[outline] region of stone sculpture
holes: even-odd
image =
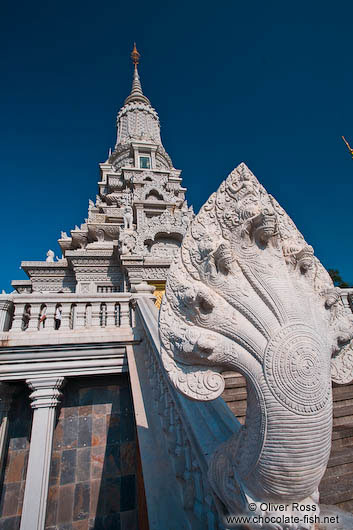
[[[131,206],[127,205],[124,208],[123,212],[124,228],[124,229],[129,230],[133,229],[133,211]]]
[[[248,401],[245,425],[212,456],[209,465],[209,479],[214,492],[228,513],[250,513],[248,503],[257,502],[257,514],[261,503],[287,503],[286,513],[291,514],[293,503],[318,514],[318,485],[325,471],[330,452],[332,424],[332,402],[331,377],[340,384],[353,379],[352,323],[329,276],[289,217],[272,196],[268,194],[245,164],[240,164],[210,198],[190,225],[169,273],[166,290],[160,313],[161,357],[173,385],[188,398],[203,401],[215,399],[225,389],[221,371],[234,370],[246,376]],[[313,528],[306,522],[285,526],[277,525],[265,528]]]
[[[46,257],[47,255],[46,260],[46,262],[54,262],[54,255],[55,255],[53,251],[50,248],[47,252]]]

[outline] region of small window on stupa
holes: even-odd
[[[151,165],[150,161],[150,157],[148,156],[141,156],[139,157],[140,163],[140,168],[145,169],[150,169]]]

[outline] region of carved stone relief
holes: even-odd
[[[331,447],[332,413],[331,379],[343,384],[353,379],[352,318],[348,316],[328,274],[292,221],[272,196],[268,194],[245,164],[240,164],[208,200],[190,226],[168,274],[166,293],[160,311],[161,358],[174,386],[187,397],[201,401],[218,398],[225,387],[221,371],[236,370],[247,378],[248,404],[245,426],[213,455],[209,468],[209,477],[214,493],[222,502],[228,513],[248,513],[248,502],[266,502],[318,504],[318,484],[325,471]],[[301,523],[290,528],[312,528]]]

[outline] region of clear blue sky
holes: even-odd
[[[19,269],[20,260],[44,260],[49,247],[61,254],[56,242],[61,230],[67,231],[82,222],[87,213],[88,199],[96,196],[99,162],[105,161],[109,146],[114,146],[116,114],[130,90],[133,67],[129,57],[134,39],[142,56],[140,70],[143,89],[160,115],[163,141],[176,167],[182,169],[183,182],[188,188],[188,199],[197,211],[232,169],[244,160],[269,192],[273,194],[292,217],[325,266],[339,269],[344,279],[353,284],[352,206],[353,202],[353,160],[341,139],[342,134],[353,142],[353,1],[221,1],[134,2],[75,0],[2,2],[0,41],[1,67],[1,143],[0,170],[2,179],[1,222],[2,250],[0,288],[10,289],[9,281],[26,277]]]

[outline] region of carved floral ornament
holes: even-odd
[[[352,322],[329,276],[289,217],[272,196],[268,194],[245,164],[240,164],[210,198],[190,225],[182,244],[169,271],[165,296],[161,307],[159,324],[161,343],[161,357],[173,385],[188,398],[203,401],[215,399],[224,391],[223,370],[234,370],[243,374],[247,380],[248,402],[245,426],[216,452],[210,460],[209,478],[215,494],[230,513],[246,513],[248,501],[298,502],[314,504],[318,501],[318,486],[325,470],[330,452],[332,424],[332,404],[331,379],[341,384],[353,380]],[[295,526],[290,528],[311,528],[310,524]]]

